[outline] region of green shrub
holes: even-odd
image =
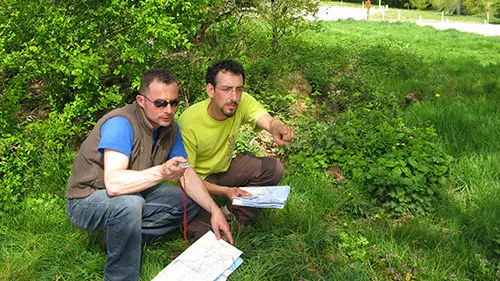
[[[0,207],[0,211],[15,208],[24,194],[28,193],[30,189],[29,183],[34,180],[32,172],[34,167],[29,165],[31,161],[31,155],[35,154],[35,149],[32,145],[24,146],[22,138],[8,134],[4,134],[0,141],[0,184],[2,187],[0,190]]]
[[[358,99],[356,103],[350,104],[345,112],[336,116],[327,116],[322,120],[306,121],[298,126],[302,130],[297,130],[297,141],[292,144],[286,153],[289,162],[305,170],[322,170],[338,165],[346,178],[360,188],[364,198],[389,215],[397,216],[404,211],[417,215],[422,215],[433,210],[432,204],[439,198],[440,190],[443,186],[450,162],[450,158],[441,148],[437,142],[436,135],[432,127],[413,128],[406,126],[396,105],[394,96],[377,93],[365,93],[363,98]],[[364,211],[373,212],[370,208],[362,207],[354,212]]]
[[[232,156],[236,156],[236,154],[244,152],[249,152],[257,156],[262,156],[263,154],[261,150],[256,144],[254,140],[255,140],[255,136],[253,131],[250,127],[249,125],[244,125],[240,130],[240,132],[236,139],[235,144],[235,149]]]
[[[419,10],[424,10],[430,7],[431,5],[431,0],[412,0],[410,3],[410,7],[413,8],[415,8]]]
[[[202,23],[209,20],[220,1],[169,1],[148,0],[139,2],[121,1],[82,1],[78,2],[48,1],[25,2],[17,0],[7,0],[0,5],[0,133],[2,137],[0,144],[0,184],[4,187],[0,191],[0,208],[12,207],[29,192],[33,192],[32,185],[36,179],[43,178],[46,171],[37,168],[47,155],[65,153],[64,149],[76,150],[88,131],[104,113],[132,100],[143,72],[152,67],[166,67],[165,59],[190,48]],[[63,184],[58,189],[65,190]]]
[[[318,11],[319,1],[315,0],[284,0],[280,1],[256,0],[251,0],[252,5],[256,8],[256,12],[259,18],[268,24],[271,32],[273,49],[278,49],[280,42],[285,35],[293,34],[305,29],[308,25],[303,15],[306,14],[314,14]]]

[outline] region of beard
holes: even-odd
[[[238,107],[238,103],[236,102],[231,102],[226,104],[226,105],[235,106],[235,108],[233,109],[226,109],[222,108],[221,110],[224,115],[229,118],[230,117],[234,116],[234,115],[236,112]]]

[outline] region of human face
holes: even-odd
[[[177,107],[174,101],[178,101],[178,88],[176,83],[167,84],[154,80],[148,87],[149,91],[143,95],[136,95],[136,101],[144,110],[146,117],[154,129],[156,129],[170,125],[174,117]],[[161,107],[156,106],[161,104],[166,106]],[[160,100],[167,101],[162,103]]]
[[[209,105],[208,112],[211,117],[217,120],[224,120],[231,117],[235,114],[243,92],[243,79],[241,75],[226,71],[221,71],[215,76],[216,86],[209,83],[206,87],[208,95],[212,100]]]

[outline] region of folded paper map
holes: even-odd
[[[180,255],[163,269],[152,281],[215,281],[224,281],[243,261],[240,257],[242,252],[222,239],[216,240],[215,235],[211,230],[194,243]]]
[[[248,196],[234,197],[232,203],[234,205],[251,207],[260,208],[283,208],[290,192],[290,186],[260,186],[258,187],[241,187],[242,191],[243,190],[247,191],[252,194]]]

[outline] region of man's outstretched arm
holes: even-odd
[[[294,138],[294,129],[291,127],[284,124],[280,119],[274,118],[269,114],[265,114],[258,118],[256,122],[257,126],[269,132],[273,137],[276,143],[280,146],[284,146],[289,145],[290,141]]]
[[[182,157],[173,157],[163,164],[140,171],[130,170],[128,168],[129,159],[124,153],[109,149],[104,149],[104,180],[107,193],[111,196],[115,196],[125,194],[131,194],[140,192],[159,183],[164,180],[177,181],[184,174],[184,169],[178,167],[178,163],[186,162],[186,159]]]
[[[224,233],[229,240],[230,243],[234,245],[234,242],[230,230],[229,226],[222,212],[212,198],[206,188],[203,181],[201,179],[196,173],[193,168],[186,168],[183,175],[180,180],[181,184],[184,188],[188,196],[204,209],[211,214],[211,225],[218,240],[221,236],[220,230]]]
[[[202,182],[205,184],[206,188],[211,195],[218,196],[223,196],[227,198],[228,200],[232,200],[234,197],[247,196],[251,194],[237,187],[233,187],[223,186],[208,182],[206,180]]]

